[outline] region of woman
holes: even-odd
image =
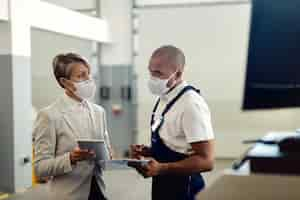
[[[41,110],[38,114],[33,133],[35,156],[34,166],[35,172],[38,177],[51,177],[49,182],[50,194],[53,199],[65,200],[106,199],[104,192],[105,187],[102,176],[102,170],[100,166],[95,164],[94,158],[96,153],[86,150],[79,149],[76,140],[79,139],[104,139],[107,147],[110,151],[110,144],[107,129],[105,113],[103,108],[89,101],[94,97],[96,88],[94,81],[90,77],[90,67],[87,61],[79,55],[71,53],[60,54],[55,57],[53,61],[53,68],[55,77],[58,83],[64,91],[64,95],[52,104]]]

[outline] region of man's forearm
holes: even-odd
[[[165,163],[161,163],[162,165],[162,174],[177,174],[188,175],[190,174],[203,172],[212,170],[213,166],[213,159],[205,158],[201,157],[197,155],[194,155],[190,157],[181,161],[175,162]]]

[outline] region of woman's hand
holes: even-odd
[[[87,160],[91,160],[91,159],[95,158],[96,155],[94,151],[90,151],[86,149],[81,149],[77,147],[71,152],[70,151],[70,156],[71,164],[75,164],[79,161]]]
[[[131,158],[140,159],[143,157],[150,157],[151,155],[151,151],[150,147],[148,147],[144,145],[131,145],[130,148],[130,156]]]

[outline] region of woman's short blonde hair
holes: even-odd
[[[83,57],[75,53],[67,53],[65,54],[59,54],[55,56],[52,63],[53,69],[54,74],[57,81],[62,88],[64,88],[60,81],[61,78],[65,78],[69,79],[71,74],[71,69],[70,64],[75,63],[81,63],[87,67],[90,72],[90,66],[86,59]]]

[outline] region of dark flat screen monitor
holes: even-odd
[[[252,0],[252,11],[249,44],[244,95],[243,106],[243,110],[295,107],[300,106],[300,0]]]

